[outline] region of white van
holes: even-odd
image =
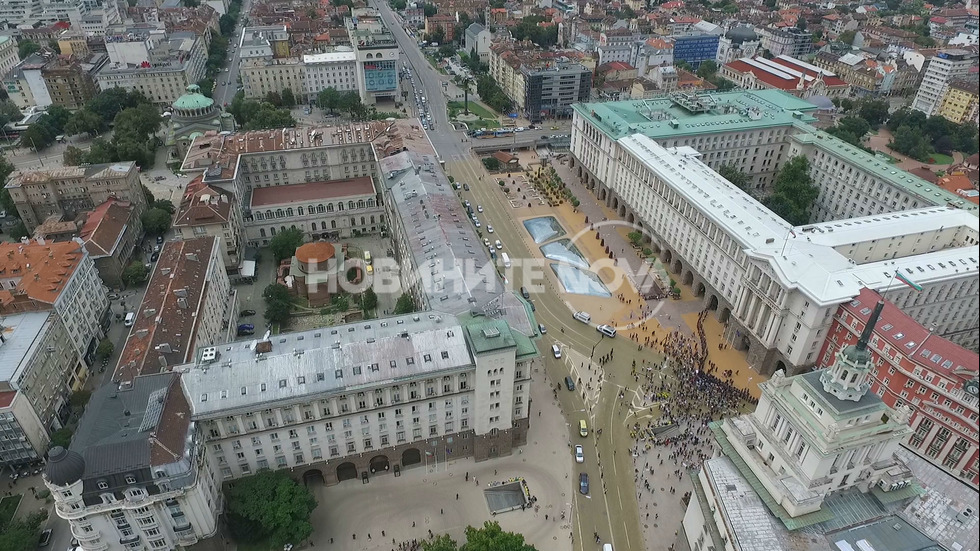
[[[584,323],[588,323],[591,321],[591,317],[589,313],[582,311],[578,311],[573,314],[573,318],[579,321]]]
[[[609,338],[614,338],[616,335],[616,329],[609,325],[603,324],[596,327],[597,331]]]
[[[558,359],[562,357],[561,349],[560,348],[557,344],[553,344],[552,347],[553,354],[556,359]]]
[[[133,312],[128,312],[125,317],[124,324],[127,328],[133,325],[135,320],[135,313]]]
[[[613,551],[613,547],[611,544],[607,543],[603,545],[603,550],[601,551]]]
[[[511,261],[508,254],[504,252],[500,254],[505,268],[510,268],[512,265]]]

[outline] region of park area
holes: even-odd
[[[464,110],[463,102],[454,101],[447,104],[448,114],[451,119],[458,120],[465,122],[470,126],[470,130],[482,128],[499,128],[500,124],[496,115],[485,107],[474,101],[470,101],[468,107],[471,117],[463,116]],[[458,117],[463,114],[462,120]],[[475,115],[476,119],[471,118]]]

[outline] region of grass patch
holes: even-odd
[[[930,157],[930,164],[946,165],[950,165],[955,161],[951,156],[939,153],[933,153]]]
[[[4,531],[7,527],[12,519],[23,496],[17,494],[0,499],[0,532]]]
[[[479,104],[471,101],[469,103],[469,112],[483,119],[491,119],[496,120],[498,115]],[[454,101],[447,104],[448,109],[456,109],[460,113],[462,113],[464,107],[463,102]]]

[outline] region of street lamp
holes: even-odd
[[[592,349],[590,356],[590,371],[592,367],[592,365],[593,359],[596,348],[600,342],[604,339],[605,335],[601,333],[600,332],[600,337],[593,346]]]
[[[32,145],[32,147],[35,151],[37,153],[40,165],[43,167],[43,160],[40,154],[40,152],[37,148],[33,138],[29,138]]]

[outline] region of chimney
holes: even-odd
[[[187,298],[178,298],[177,301],[177,306],[182,309],[187,309],[188,307],[188,303],[186,299]]]
[[[187,253],[185,256],[188,261],[192,261],[196,262],[198,261],[198,257],[196,253]]]

